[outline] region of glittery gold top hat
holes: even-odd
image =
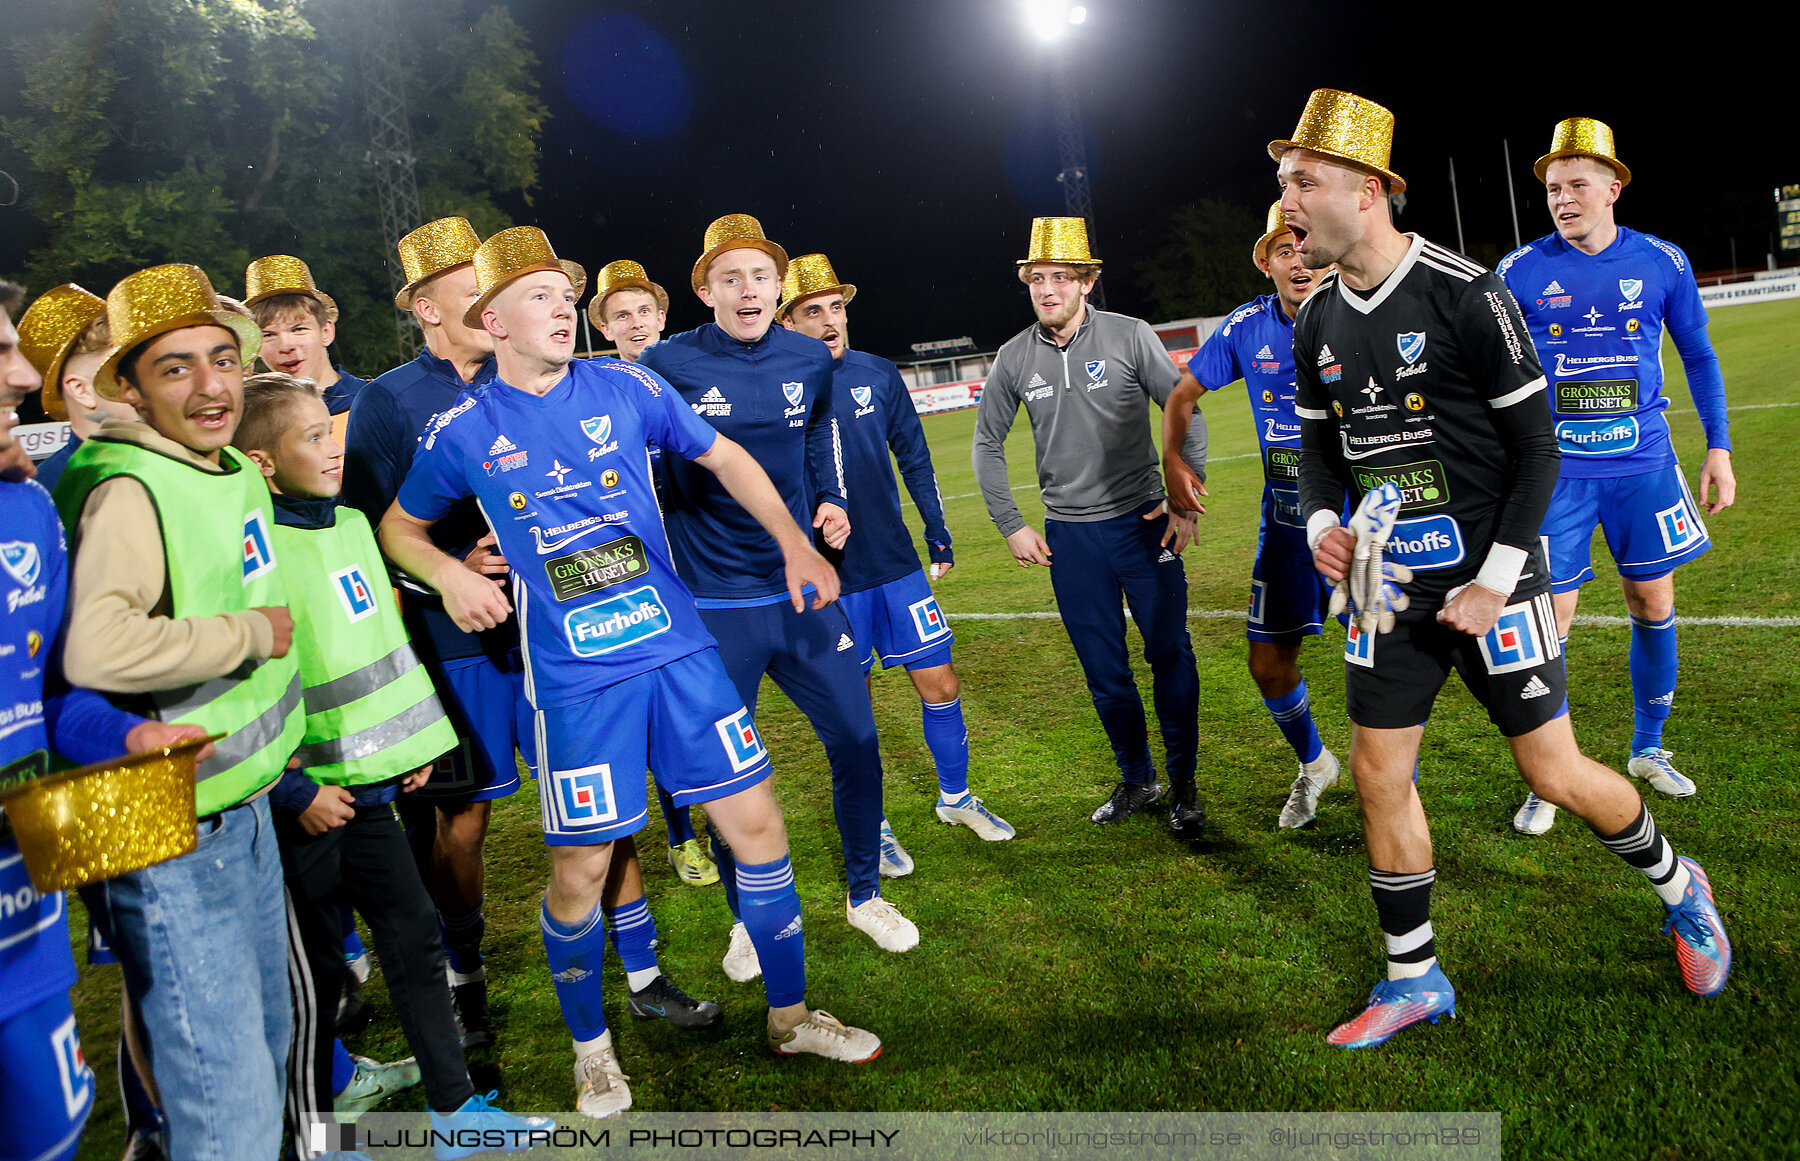
[[[482,330],[481,314],[495,297],[508,283],[525,274],[537,271],[557,271],[566,275],[578,295],[586,285],[586,273],[580,265],[557,257],[542,229],[530,226],[520,226],[498,231],[475,250],[473,258],[477,279],[478,298],[465,314],[463,322],[470,329]]]
[[[121,360],[143,344],[167,332],[191,326],[216,325],[232,330],[239,339],[240,357],[245,364],[260,350],[261,332],[254,318],[225,309],[202,269],[190,264],[165,264],[137,271],[114,285],[107,298],[107,315],[114,347],[96,373],[93,387],[102,398],[118,400],[120,388],[115,376]]]
[[[64,364],[80,338],[95,321],[106,315],[106,301],[77,285],[72,283],[55,287],[39,295],[17,324],[19,349],[43,379],[42,406],[54,419],[65,420],[69,417],[61,391],[61,374]]]
[[[815,295],[832,292],[840,293],[846,304],[854,298],[857,288],[852,284],[840,282],[824,254],[814,253],[801,256],[793,260],[783,279],[781,303],[777,311],[777,319],[786,315],[798,300]]]
[[[411,309],[413,297],[422,283],[453,268],[471,263],[480,240],[467,220],[460,217],[447,217],[427,223],[407,234],[396,244],[407,282],[394,298],[396,307],[403,310]]]
[[[1607,124],[1591,118],[1575,117],[1560,121],[1554,130],[1551,151],[1534,162],[1533,170],[1539,181],[1545,180],[1549,164],[1557,159],[1574,156],[1588,156],[1603,161],[1614,170],[1622,186],[1631,182],[1631,172],[1616,156],[1613,131]]]
[[[1268,152],[1277,162],[1288,149],[1301,148],[1377,173],[1390,183],[1391,192],[1402,192],[1407,183],[1389,168],[1394,122],[1394,115],[1385,107],[1351,93],[1330,89],[1317,89],[1312,92],[1291,139],[1278,139],[1269,143]]]
[[[782,247],[767,239],[758,219],[746,214],[728,214],[711,223],[704,234],[703,253],[694,265],[691,277],[691,284],[696,293],[704,286],[707,269],[718,256],[733,249],[746,248],[761,250],[775,259],[778,276],[785,278],[789,265],[788,255]]]
[[[114,877],[191,852],[196,846],[195,760],[202,747],[224,735],[213,736],[23,781],[0,790],[0,796],[34,887],[44,894]]]
[[[1278,201],[1271,204],[1267,214],[1265,231],[1259,238],[1253,248],[1253,259],[1260,269],[1261,262],[1267,259],[1267,251],[1271,242],[1281,234],[1289,232],[1290,228]]]
[[[602,326],[604,322],[603,312],[605,301],[613,292],[626,289],[638,289],[653,296],[660,311],[667,312],[670,298],[664,288],[650,280],[641,264],[626,258],[607,263],[596,275],[595,292],[587,308],[589,320],[595,326]]]
[[[1021,267],[1039,263],[1099,266],[1102,260],[1091,256],[1086,223],[1083,217],[1039,217],[1032,220],[1027,257],[1016,264]]]
[[[334,300],[316,287],[308,266],[301,259],[288,255],[271,255],[254,260],[246,269],[244,303],[246,307],[254,307],[260,300],[279,295],[306,295],[319,300],[324,306],[328,320],[334,322],[338,319],[339,312]]]

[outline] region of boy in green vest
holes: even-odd
[[[462,1125],[461,1115],[487,1110],[489,1127],[549,1128],[548,1121],[512,1118],[488,1107],[469,1079],[452,1006],[435,912],[394,809],[398,795],[423,783],[434,760],[457,744],[456,734],[411,646],[387,586],[385,567],[365,517],[354,508],[337,506],[344,460],[323,395],[313,383],[279,372],[249,378],[233,444],[254,462],[272,495],[275,553],[291,571],[289,599],[295,615],[294,646],[304,693],[305,729],[296,760],[271,793],[275,826],[306,968],[296,973],[296,1009],[302,1019],[290,1065],[289,1108],[298,1149],[311,1120],[331,1121],[334,1095],[335,1013],[346,976],[342,908],[350,904],[368,921],[398,1019],[418,1062],[396,1086],[423,1079],[435,1122]]]
[[[280,1103],[292,1030],[281,866],[265,797],[300,741],[304,721],[283,570],[272,547],[272,506],[254,464],[228,446],[239,419],[244,361],[255,354],[260,336],[252,320],[225,311],[201,269],[168,264],[130,274],[108,294],[107,319],[116,347],[93,375],[98,395],[130,405],[137,419],[108,418],[72,457],[56,489],[56,502],[70,539],[72,560],[65,671],[73,683],[104,692],[122,709],[227,735],[196,772],[197,846],[190,854],[83,889],[89,913],[122,964],[128,990],[141,1015],[166,1117],[169,1155],[203,1160],[276,1156],[282,1131]]]

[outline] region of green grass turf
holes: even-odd
[[[1800,728],[1795,628],[1692,627],[1682,631],[1683,681],[1668,741],[1701,788],[1695,799],[1650,803],[1674,844],[1707,865],[1737,951],[1725,994],[1701,1001],[1684,992],[1654,894],[1568,815],[1543,839],[1517,837],[1508,822],[1523,792],[1503,744],[1459,684],[1450,684],[1425,735],[1421,792],[1433,822],[1439,878],[1433,915],[1440,953],[1459,994],[1460,1019],[1408,1030],[1381,1050],[1345,1054],[1324,1045],[1324,1032],[1359,1009],[1383,962],[1349,779],[1325,796],[1317,826],[1295,834],[1274,826],[1294,765],[1245,672],[1241,621],[1192,621],[1203,690],[1201,784],[1211,821],[1208,842],[1190,849],[1151,816],[1103,829],[1086,821],[1115,779],[1109,753],[1061,626],[1053,620],[957,620],[957,658],[972,741],[972,786],[1020,830],[1015,842],[988,844],[934,822],[935,779],[909,684],[897,673],[875,682],[891,820],[919,868],[886,892],[922,928],[921,946],[904,956],[884,953],[842,921],[842,873],[821,748],[786,698],[766,685],[759,720],[774,758],[807,920],[810,1000],[883,1036],[884,1054],[866,1067],[771,1058],[761,1044],[762,990],[726,981],[719,968],[729,921],[719,889],[682,886],[656,852],[644,864],[669,974],[727,1009],[723,1032],[697,1036],[628,1019],[616,959],[608,964],[609,1013],[640,1110],[1500,1110],[1508,1156],[1689,1158],[1794,1155],[1796,1145],[1800,794],[1790,773]],[[1800,330],[1800,301],[1717,310],[1711,329],[1726,372],[1741,488],[1737,507],[1709,521],[1718,546],[1680,576],[1678,612],[1690,616],[1800,615],[1800,547],[1783,504],[1800,489],[1800,418],[1788,391]],[[475,1069],[511,1109],[568,1109],[570,1046],[545,969],[536,918],[547,866],[530,788],[499,805],[488,847],[488,945],[501,1049]],[[961,563],[938,591],[949,613],[1053,611],[1046,570],[1014,567],[976,495],[968,454],[973,411],[926,418]],[[1201,542],[1186,554],[1195,610],[1243,607],[1260,480],[1246,401],[1237,387],[1208,401],[1214,464]],[[1622,764],[1630,730],[1625,628],[1578,626],[1569,651],[1574,722],[1589,754]],[[82,1155],[117,1156],[123,1131],[112,1074],[118,969],[84,969],[75,997],[88,1056],[104,1079]],[[1348,740],[1335,642],[1318,640],[1304,654],[1321,733],[1341,755]],[[406,1054],[377,973],[367,991],[377,1019],[351,1050],[385,1059]],[[1675,439],[1693,477],[1704,442],[1670,350]],[[1039,520],[1029,433],[1021,422],[1008,449],[1022,511]],[[1611,576],[1587,588],[1583,613],[1623,614]],[[655,818],[641,837],[657,852],[662,828]],[[416,1089],[398,1107],[423,1107]]]

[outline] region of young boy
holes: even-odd
[[[307,379],[318,385],[332,420],[332,437],[343,444],[351,405],[367,382],[332,364],[329,348],[335,339],[335,325],[339,312],[333,298],[318,289],[304,260],[288,255],[268,255],[247,266],[244,305],[250,310],[262,334],[261,361],[271,370]]]
[[[93,434],[107,414],[133,420],[136,413],[122,403],[101,399],[93,389],[93,376],[112,345],[104,300],[72,282],[41,293],[18,323],[19,349],[43,378],[42,404],[46,414],[70,424],[70,437],[61,449],[38,465],[37,482],[48,491],[53,491],[67,463],[82,442]]]
[[[297,759],[271,793],[276,833],[306,963],[296,974],[296,1006],[302,1018],[290,1067],[289,1110],[298,1144],[310,1119],[332,1117],[335,1012],[346,973],[342,907],[350,903],[368,922],[389,982],[390,998],[419,1066],[434,1115],[464,1113],[485,1108],[468,1076],[449,993],[434,910],[392,805],[400,793],[423,782],[433,761],[456,744],[456,735],[412,648],[384,583],[385,569],[367,521],[355,508],[337,505],[344,451],[331,433],[332,419],[318,387],[287,374],[269,373],[245,381],[243,415],[232,443],[256,464],[273,497],[275,553],[293,569],[289,598],[296,613],[294,647],[304,691],[306,724]],[[519,1123],[490,1109],[499,1124]]]

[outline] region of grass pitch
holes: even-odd
[[[1654,893],[1568,814],[1543,838],[1514,835],[1509,820],[1523,793],[1503,742],[1454,680],[1425,734],[1420,789],[1433,825],[1439,876],[1432,915],[1443,965],[1458,990],[1459,1019],[1407,1030],[1381,1049],[1348,1054],[1325,1046],[1324,1032],[1359,1009],[1383,962],[1350,780],[1325,795],[1317,824],[1297,833],[1275,828],[1295,764],[1246,675],[1241,620],[1199,616],[1191,622],[1202,684],[1200,785],[1211,823],[1204,844],[1176,842],[1159,816],[1101,829],[1086,821],[1116,775],[1065,633],[1055,619],[954,620],[976,791],[1020,830],[1016,841],[990,844],[934,821],[935,780],[910,684],[896,672],[874,684],[887,768],[887,813],[919,869],[885,891],[922,929],[919,948],[886,954],[844,923],[842,871],[821,748],[785,696],[765,685],[759,721],[773,755],[805,911],[811,1002],[881,1034],[885,1052],[866,1067],[772,1058],[761,1045],[762,990],[727,982],[719,968],[729,922],[720,889],[682,886],[660,857],[660,821],[640,835],[665,970],[692,993],[720,1001],[728,1022],[715,1036],[629,1020],[615,959],[608,963],[609,1013],[640,1110],[1500,1110],[1508,1156],[1690,1158],[1796,1155],[1800,793],[1789,771],[1800,735],[1796,626],[1692,626],[1682,629],[1682,685],[1667,739],[1700,794],[1649,803],[1673,843],[1709,869],[1737,956],[1724,994],[1701,1001],[1684,992]],[[1788,388],[1800,332],[1800,301],[1719,309],[1712,325],[1731,400],[1738,506],[1708,521],[1716,548],[1679,575],[1681,617],[1800,617],[1800,543],[1785,504],[1800,488],[1800,414]],[[547,867],[531,788],[498,805],[488,848],[488,947],[500,1051],[474,1062],[477,1082],[515,1110],[570,1108],[569,1042],[544,965],[536,918]],[[984,513],[969,465],[973,411],[926,418],[960,563],[937,590],[948,613],[1053,613],[1045,570],[1019,571]],[[1201,541],[1186,554],[1194,610],[1243,608],[1261,482],[1241,386],[1207,400],[1214,463]],[[1584,750],[1622,768],[1631,725],[1625,627],[1578,624],[1568,652],[1573,719]],[[82,1156],[116,1157],[123,1133],[112,1073],[118,970],[85,968],[74,996],[88,1056],[103,1080]],[[1337,641],[1321,638],[1302,657],[1322,735],[1341,756],[1348,749]],[[377,973],[367,991],[377,1019],[351,1050],[384,1059],[407,1054]],[[1671,349],[1672,427],[1692,481],[1704,443]],[[1027,424],[1008,445],[1012,477],[1028,519],[1041,519]],[[1619,591],[1603,567],[1580,612],[1622,617]],[[415,1089],[397,1107],[423,1108]]]

